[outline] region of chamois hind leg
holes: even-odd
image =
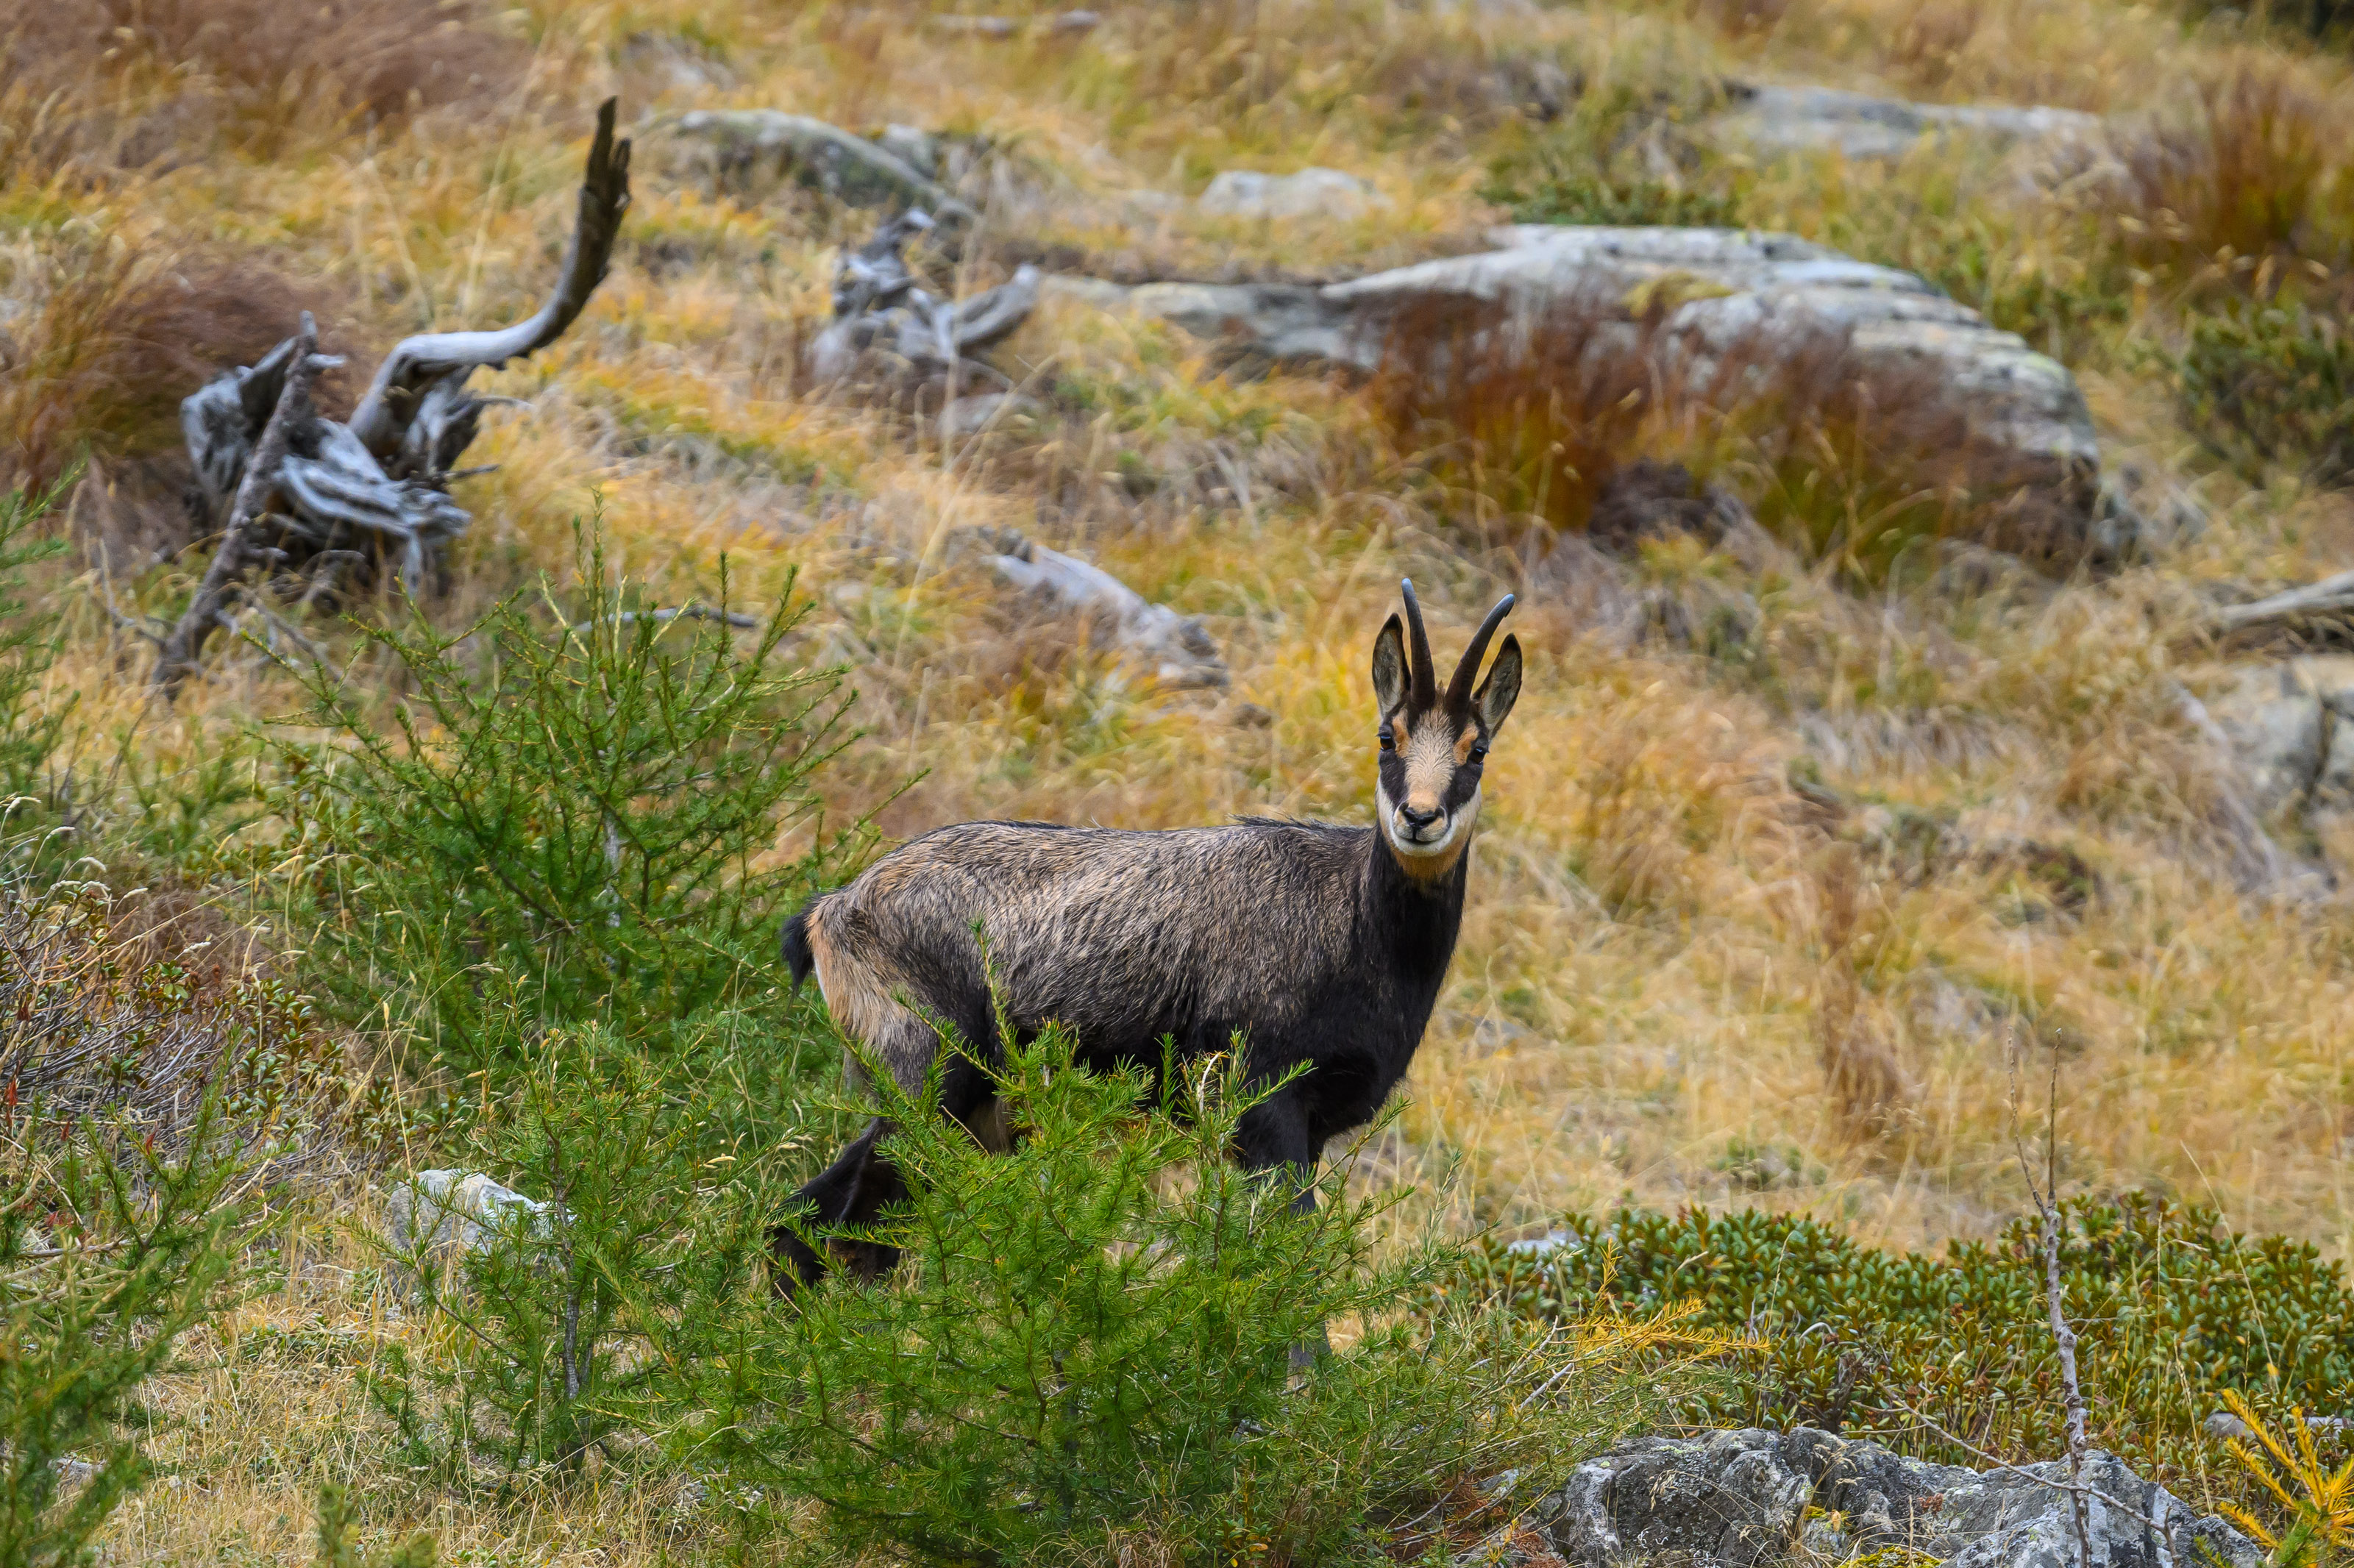
[[[889,1167],[876,1153],[876,1145],[889,1125],[877,1117],[827,1168],[795,1193],[794,1205],[802,1224],[817,1230],[853,1223],[853,1214],[875,1183],[869,1179],[876,1166]],[[782,1224],[771,1231],[771,1252],[780,1267],[775,1282],[780,1293],[790,1295],[799,1288],[815,1285],[830,1269],[826,1256],[808,1243],[792,1224]]]
[[[1244,1169],[1270,1181],[1294,1182],[1289,1206],[1297,1216],[1313,1215],[1317,1206],[1314,1170],[1317,1152],[1304,1107],[1295,1089],[1287,1089],[1248,1109],[1239,1120],[1235,1135],[1237,1158]],[[1291,1346],[1290,1364],[1293,1373],[1304,1373],[1331,1352],[1327,1327],[1320,1322],[1312,1335]]]
[[[892,1128],[888,1118],[877,1118],[832,1163],[794,1195],[805,1226],[822,1229],[870,1225],[889,1207],[908,1196],[904,1177],[878,1146]],[[986,1071],[960,1053],[951,1054],[942,1083],[939,1107],[943,1114],[970,1130],[984,1146],[1002,1151],[1002,1137],[992,1085]],[[771,1232],[772,1254],[782,1266],[776,1284],[785,1295],[815,1283],[830,1269],[829,1260],[788,1224]],[[899,1249],[875,1240],[855,1240],[835,1244],[840,1266],[854,1277],[871,1280],[888,1273],[898,1262]],[[874,1054],[889,1062],[893,1056],[879,1050]]]

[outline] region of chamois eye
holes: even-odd
[[[1390,725],[1384,724],[1379,729],[1377,737],[1379,748],[1385,752],[1394,750],[1395,743],[1394,732]]]
[[[1469,754],[1469,762],[1470,766],[1477,767],[1483,763],[1490,748],[1486,743],[1480,742],[1474,745]]]

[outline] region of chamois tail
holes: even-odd
[[[815,955],[809,940],[808,923],[815,903],[813,899],[784,922],[780,941],[781,957],[788,969],[794,991],[814,971]]]

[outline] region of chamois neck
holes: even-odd
[[[1429,880],[1411,876],[1401,865],[1378,826],[1367,834],[1368,859],[1363,882],[1365,898],[1364,918],[1371,928],[1384,938],[1393,960],[1403,973],[1420,976],[1435,986],[1449,963],[1459,929],[1468,883],[1469,844],[1446,874]]]

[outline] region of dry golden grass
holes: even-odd
[[[1629,93],[1726,69],[1924,93],[2088,107],[2179,137],[2195,103],[2210,133],[2189,153],[2279,192],[2307,179],[2296,225],[2259,214],[2262,235],[2315,255],[2344,162],[2345,66],[2195,31],[2140,6],[1840,0],[1531,12],[1309,0],[1117,12],[1088,39],[991,43],[928,30],[915,8],[544,1],[465,25],[503,38],[482,81],[443,94],[441,10],[410,55],[296,111],[270,86],[334,58],[322,42],[242,73],[155,23],[131,64],[67,51],[37,68],[120,85],[135,115],[37,122],[16,107],[0,175],[0,293],[12,302],[0,415],[16,471],[54,472],[87,434],[125,455],[165,449],[169,408],[207,370],[268,346],[301,301],[333,302],[356,344],[529,310],[567,222],[586,104],[618,87],[639,134],[638,199],[604,291],[561,346],[484,381],[525,406],[493,412],[459,497],[478,517],[440,615],[458,620],[534,572],[567,570],[570,520],[599,506],[622,567],[684,598],[727,556],[757,596],[796,564],[816,605],[797,652],[851,668],[865,736],[832,778],[834,804],[900,834],[978,813],[1168,827],[1261,810],[1363,820],[1371,803],[1369,639],[1410,572],[1447,646],[1525,567],[1514,546],[1412,475],[1415,454],[1361,390],[1298,376],[1235,383],[1182,334],[1064,302],[1042,311],[1000,357],[1043,409],[974,442],[943,442],[924,418],[809,393],[795,348],[823,309],[831,250],[866,224],[787,188],[726,188],[662,120],[703,104],[779,105],[865,128],[900,120],[991,137],[1011,226],[964,262],[966,281],[989,281],[1030,244],[1132,274],[1329,275],[1474,242],[1481,160],[1524,132],[1484,85],[1499,63],[1534,57]],[[1527,691],[1495,755],[1462,949],[1377,1179],[1429,1182],[1428,1202],[1459,1224],[1538,1225],[1567,1205],[1752,1202],[1842,1217],[1866,1239],[1912,1246],[1988,1231],[2022,1207],[2008,1107],[2014,1051],[2061,1051],[2062,1172],[2071,1188],[2153,1187],[2219,1205],[2233,1222],[2354,1251],[2346,906],[2245,902],[2214,822],[2215,765],[2180,722],[2171,683],[2197,675],[2191,578],[2301,579],[2344,564],[2354,513],[2327,497],[2209,486],[2216,526],[2162,565],[1972,605],[1966,625],[1902,582],[1859,607],[1830,571],[1756,582],[1759,656],[1745,671],[1662,645],[1606,646],[1557,605],[1524,601]],[[289,1351],[315,1319],[333,1345],[421,1331],[356,1303],[339,1273],[363,1262],[323,1213],[306,1222],[294,1282],[224,1326],[221,1366],[175,1383],[164,1454],[178,1472],[116,1528],[116,1561],[303,1562],[315,1482],[386,1462],[346,1351]],[[200,567],[115,546],[54,583],[71,630],[54,694],[76,694],[79,756],[101,771],[120,741],[164,779],[196,765],[202,740],[292,700],[260,653],[234,646],[172,715],[147,706],[144,649],[100,604],[164,611]],[[990,523],[1079,551],[1210,627],[1235,674],[1225,697],[1173,697],[1015,611],[949,547],[956,529]],[[1960,217],[2016,270],[2080,265],[2081,216],[2025,201],[2007,166],[1967,151],[1928,151],[1891,169],[1800,164],[1755,172],[1753,212],[1816,235],[1865,231],[1904,201]],[[418,1498],[374,1522],[439,1531],[446,1562],[647,1563],[692,1557],[723,1527],[660,1491],[594,1490],[504,1506]],[[1396,205],[1363,221],[1285,229],[1136,207],[1133,193],[1192,194],[1217,168],[1313,164],[1364,174]],[[2192,450],[2155,376],[2118,345],[2164,333],[2167,291],[2146,288],[2087,356],[2086,386],[2111,445],[2168,472]],[[1751,1192],[1740,1150],[1792,1150],[1790,1183]],[[2184,217],[2202,259],[2243,232],[2238,210]],[[186,127],[175,131],[172,50],[195,50]],[[1662,547],[1638,567],[1657,580],[1715,567]],[[86,536],[110,538],[102,484],[75,503]],[[370,38],[408,8],[339,9]],[[2098,874],[2089,897],[2052,872],[2071,855]],[[1843,806],[1792,786],[1811,758]],[[136,159],[116,155],[134,123],[164,142]]]

